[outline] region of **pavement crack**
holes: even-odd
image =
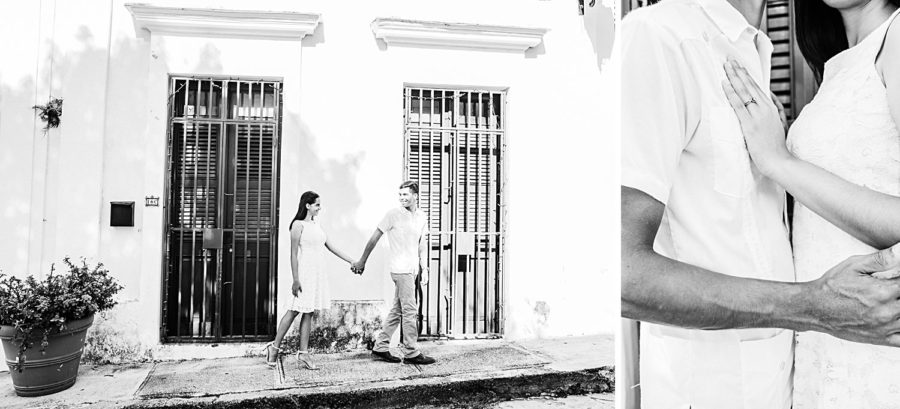
[[[154,361],[151,368],[148,372],[139,386],[132,395],[132,398],[140,398],[140,394],[145,386],[149,381],[156,370],[157,365]]]
[[[541,352],[536,350],[532,350],[524,346],[514,342],[510,342],[505,345],[537,358],[542,361],[542,365],[549,364],[547,363],[553,362],[553,358],[547,354]]]

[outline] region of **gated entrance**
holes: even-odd
[[[281,80],[268,80],[200,77],[171,77],[170,86],[166,197],[166,219],[164,261],[164,285],[161,338],[168,342],[256,341],[270,339],[275,332],[275,306],[278,169],[280,127]]]
[[[423,289],[421,309],[423,335],[458,337],[498,335],[502,333],[502,270],[504,230],[503,169],[505,122],[505,90],[450,89],[407,86],[404,90],[405,124],[405,177],[420,184],[419,206],[429,215],[430,271],[429,283]]]

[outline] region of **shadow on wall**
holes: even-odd
[[[545,44],[543,41],[537,45],[526,50],[524,53],[526,59],[535,59],[541,56],[546,54],[546,49]]]
[[[604,61],[611,57],[613,45],[615,37],[615,26],[614,11],[612,7],[606,7],[599,2],[591,6],[586,5],[585,9],[584,20],[584,28],[593,46],[597,61],[598,69],[603,70]]]
[[[29,76],[18,80],[15,86],[0,85],[0,122],[3,132],[0,136],[0,142],[4,146],[0,151],[0,174],[4,175],[0,180],[0,188],[3,192],[0,201],[0,224],[4,225],[2,239],[3,247],[0,259],[0,270],[19,277],[31,273],[38,275],[36,271],[27,271],[30,237],[29,233],[31,220],[31,166],[33,146],[40,144],[46,147],[49,140],[47,134],[34,133],[35,113],[30,107],[35,104],[47,102],[42,95],[38,101],[35,100],[35,79]],[[20,177],[9,177],[17,174]],[[53,137],[59,133],[54,131]]]
[[[93,256],[89,254],[71,254],[67,248],[55,248],[58,243],[66,245],[66,238],[58,242],[54,230],[60,225],[68,227],[69,242],[79,249],[92,247],[88,243],[97,243],[99,239],[97,226],[73,218],[65,219],[61,218],[69,209],[89,207],[96,212],[93,201],[97,198],[70,193],[91,190],[98,182],[93,179],[67,177],[64,184],[59,180],[71,171],[82,172],[95,164],[90,162],[83,168],[75,158],[90,161],[82,145],[91,146],[102,138],[104,106],[101,99],[93,97],[102,90],[101,84],[92,84],[87,81],[73,81],[62,85],[60,79],[89,77],[105,70],[106,50],[92,46],[93,36],[88,26],[79,26],[74,38],[83,46],[78,52],[63,52],[55,41],[49,40],[38,49],[51,51],[36,56],[37,60],[51,62],[52,68],[48,70],[46,62],[37,79],[32,74],[0,84],[0,106],[3,112],[2,141],[4,148],[0,154],[0,175],[20,175],[0,182],[0,188],[4,192],[0,201],[0,220],[6,233],[1,242],[5,247],[0,254],[0,268],[16,276],[47,274],[39,260],[29,260],[29,246],[41,246],[52,255]],[[64,109],[59,128],[35,133],[35,128],[44,126],[31,106],[46,104],[50,97],[64,99]],[[49,202],[41,208],[39,203],[32,204],[32,195],[46,198]],[[67,160],[66,166],[61,166],[60,158]],[[86,98],[70,97],[75,95],[90,96]],[[84,139],[73,143],[76,136]],[[45,181],[34,185],[35,179]],[[33,220],[40,220],[38,224],[32,226]],[[15,80],[15,87],[7,85]],[[89,220],[98,215],[94,212]]]
[[[325,42],[325,30],[326,22],[320,21],[318,25],[313,33],[303,38],[301,42],[301,47],[306,48],[310,47],[314,47]]]

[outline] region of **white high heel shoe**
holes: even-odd
[[[308,351],[298,351],[296,355],[297,355],[297,361],[298,369],[304,368],[308,370],[317,370],[321,369],[318,366],[311,362]]]
[[[266,364],[271,367],[277,367],[277,361],[279,360],[279,356],[282,351],[281,348],[274,346],[274,342],[270,342],[265,345],[266,355]],[[272,348],[275,350],[274,355],[274,359],[270,360],[271,352]]]

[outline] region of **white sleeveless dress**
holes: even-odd
[[[898,15],[896,11],[889,19],[857,45],[835,56],[826,63],[823,82],[813,101],[805,107],[791,128],[788,137],[788,147],[798,158],[816,165],[848,181],[889,195],[900,196],[900,133],[890,114],[886,90],[874,64],[891,21]],[[849,409],[900,407],[900,349],[847,342],[822,333],[807,332],[796,334],[793,409],[818,408]],[[877,251],[834,226],[798,202],[795,206],[793,240],[795,268],[798,281],[809,281],[819,277],[830,268],[852,255],[865,254]]]
[[[324,271],[324,266],[326,234],[317,221],[298,220],[294,223],[303,223],[303,229],[299,243],[298,270],[301,289],[297,296],[293,296],[290,285],[282,293],[287,301],[287,309],[303,313],[312,312],[316,310],[331,308],[331,301],[327,278]],[[286,271],[290,274],[289,264]]]

